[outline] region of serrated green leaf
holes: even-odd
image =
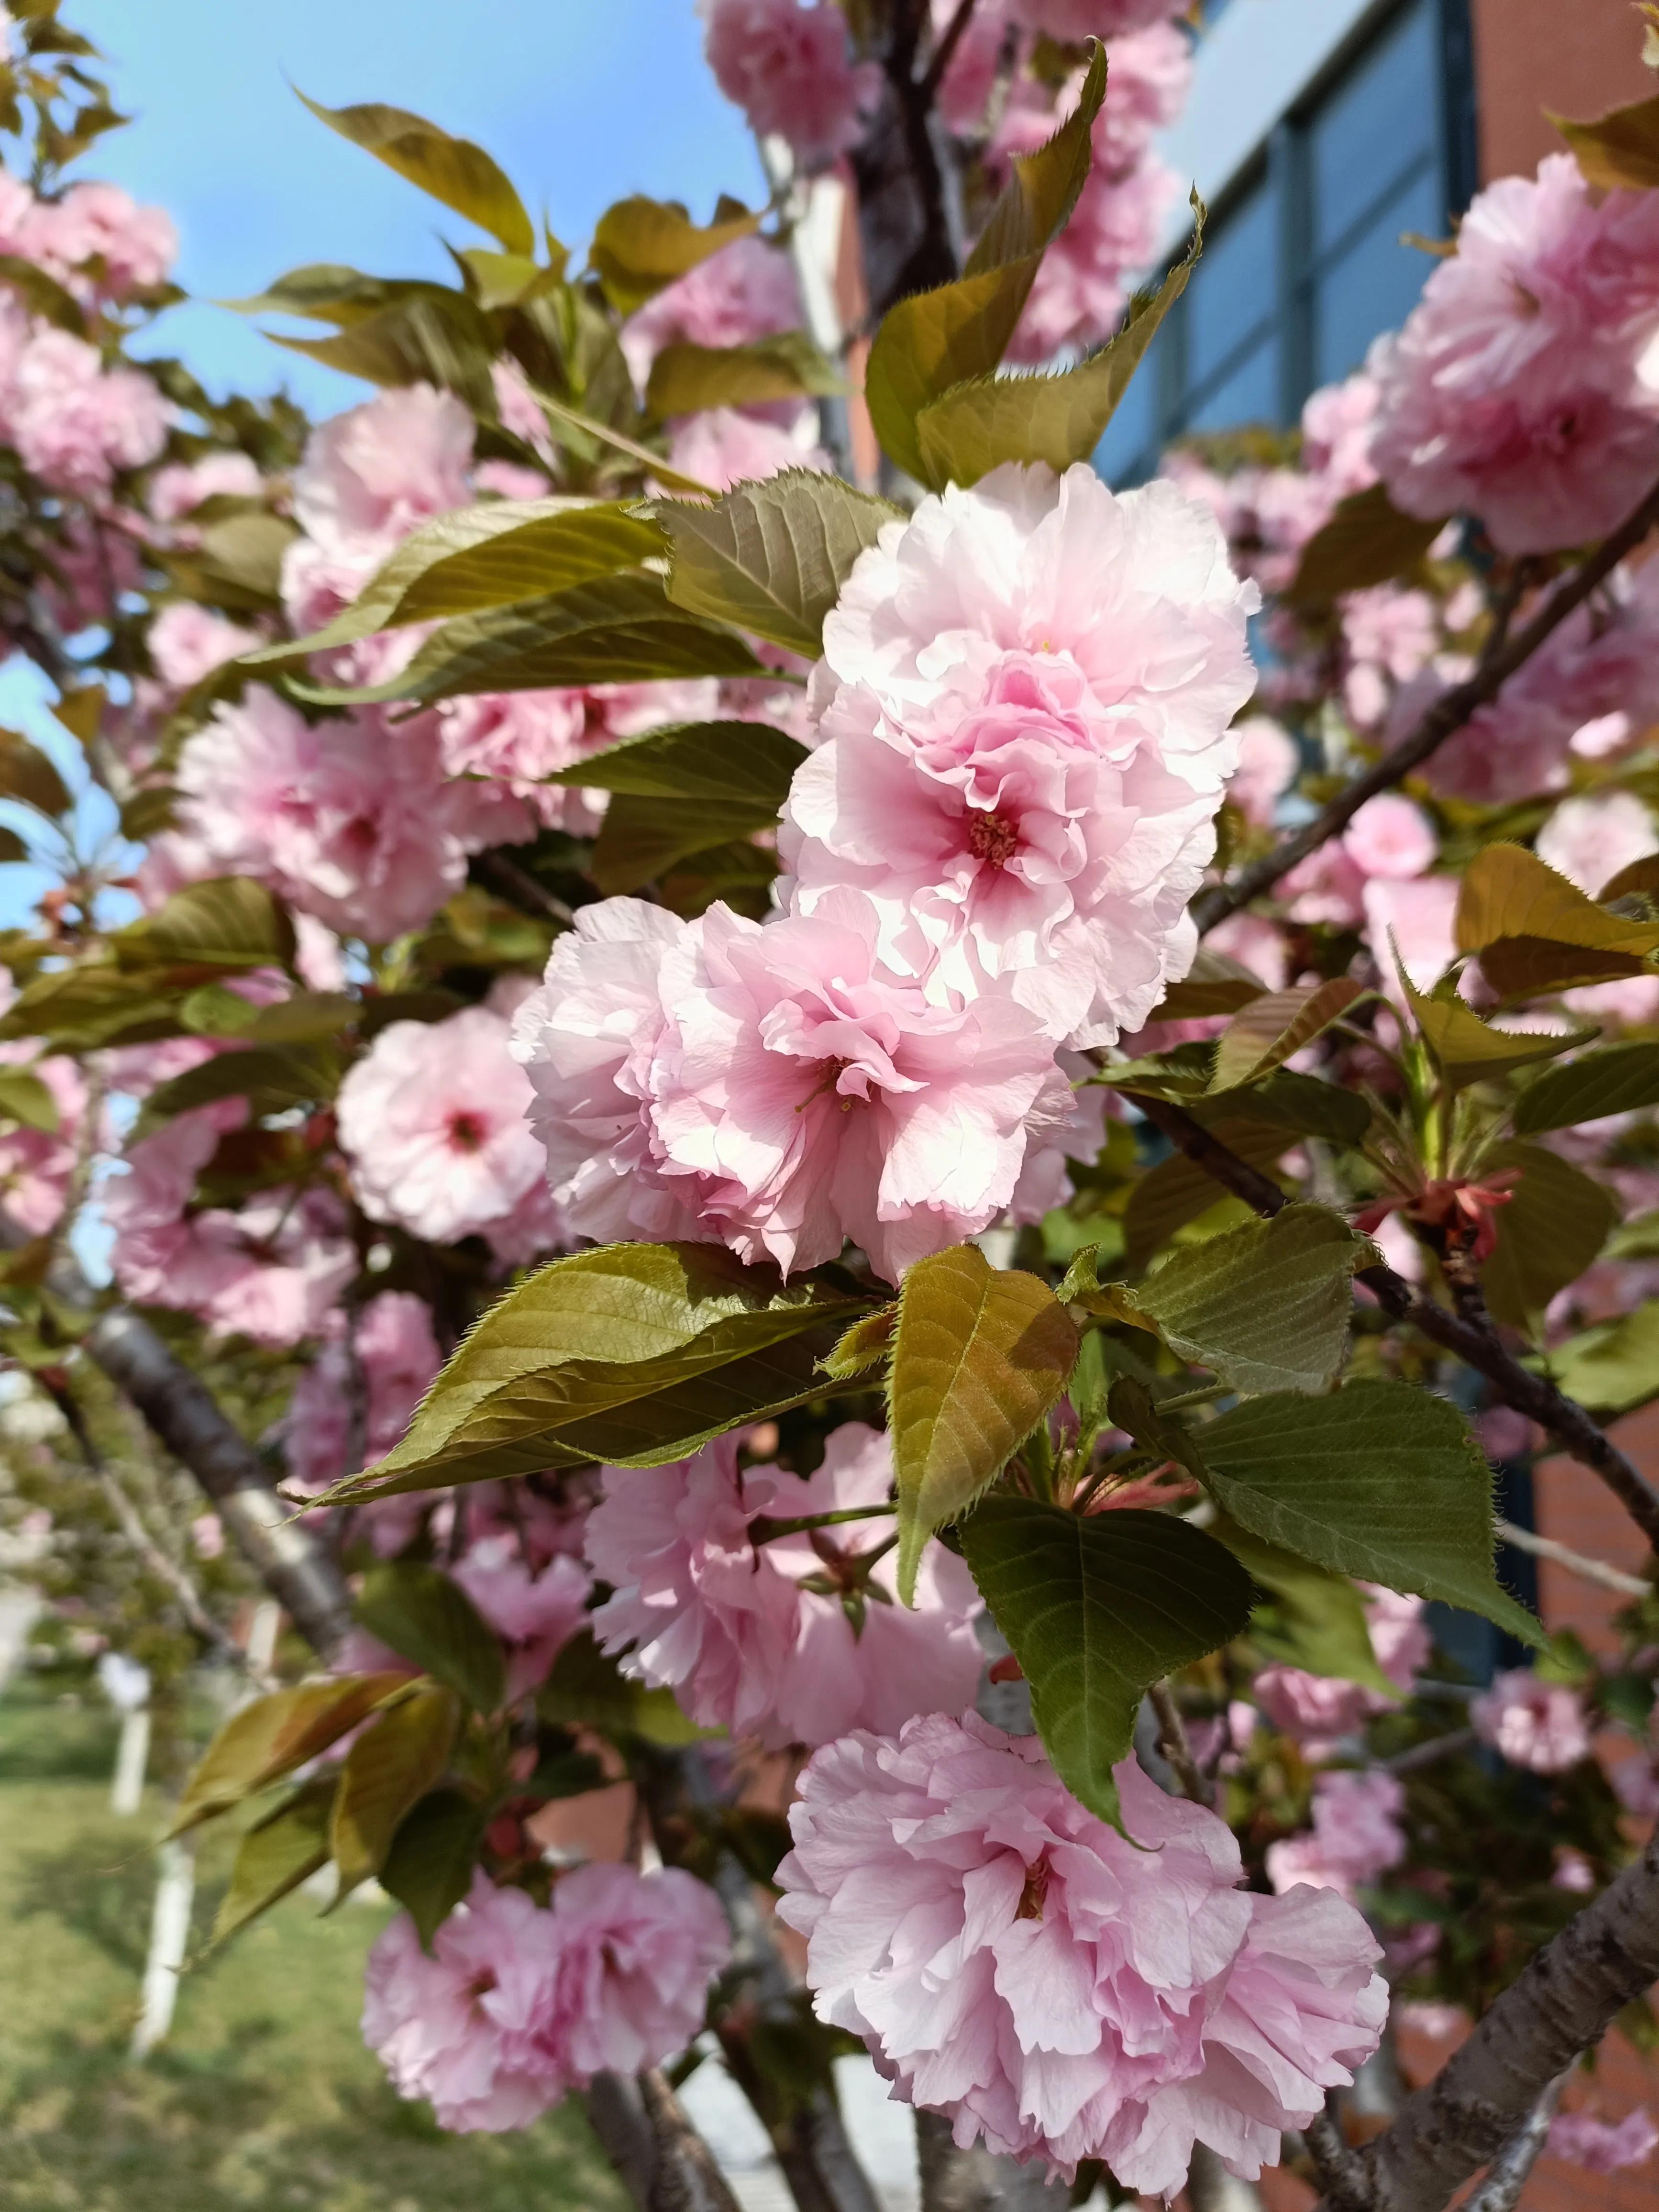
[[[1455,939],[1458,951],[1483,954],[1504,939],[1534,939],[1560,945],[1618,951],[1640,957],[1659,946],[1659,925],[1611,914],[1525,848],[1501,843],[1481,848],[1463,873],[1455,920]]]
[[[110,942],[121,968],[131,970],[161,965],[202,965],[238,969],[289,964],[295,955],[294,929],[287,913],[264,884],[249,878],[231,876],[186,885],[147,917],[112,933]]]
[[[1234,1388],[1246,1392],[1322,1390],[1334,1380],[1346,1357],[1353,1273],[1379,1260],[1376,1249],[1338,1215],[1320,1206],[1296,1202],[1270,1219],[1250,1222],[1169,1258],[1129,1296],[1179,1357],[1205,1364]]]
[[[1618,1218],[1618,1203],[1607,1188],[1542,1146],[1508,1142],[1492,1149],[1483,1163],[1480,1176],[1519,1174],[1507,1202],[1497,1210],[1497,1242],[1482,1270],[1481,1281],[1488,1308],[1498,1322],[1534,1333],[1541,1327],[1543,1311],[1555,1295],[1577,1279],[1596,1259]]]
[[[639,1738],[665,1747],[678,1747],[721,1733],[702,1729],[685,1717],[667,1688],[653,1688],[622,1674],[616,1660],[601,1651],[590,1632],[584,1630],[562,1647],[546,1681],[537,1693],[537,1710],[542,1719],[558,1725],[586,1728],[611,1739]]]
[[[496,237],[509,253],[533,256],[536,240],[533,227],[515,189],[492,158],[476,144],[455,137],[416,114],[380,103],[362,103],[331,111],[301,94],[297,94],[313,115],[349,142],[366,150],[408,181]]]
[[[1596,1034],[1588,1028],[1558,1033],[1498,1030],[1481,1019],[1460,997],[1441,998],[1419,993],[1401,971],[1401,986],[1418,1027],[1448,1085],[1455,1091],[1495,1079],[1571,1049]]]
[[[214,1924],[213,1942],[222,1943],[327,1864],[330,1817],[337,1778],[331,1773],[305,1784],[285,1802],[247,1830],[240,1841],[228,1887],[220,1904]]]
[[[438,1929],[468,1893],[488,1824],[488,1808],[465,1791],[454,1787],[431,1790],[417,1802],[399,1824],[379,1876],[384,1888],[410,1914],[423,1948],[428,1949]]]
[[[398,300],[377,313],[326,338],[301,338],[267,331],[269,341],[283,348],[381,386],[391,387],[425,380],[456,392],[476,414],[487,420],[494,415],[495,402],[489,369],[495,343],[489,322],[474,301],[462,293],[431,288]]]
[[[1601,1414],[1622,1413],[1659,1396],[1659,1300],[1649,1300],[1614,1322],[1601,1324],[1567,1340],[1550,1353],[1550,1370],[1561,1389],[1581,1404]]]
[[[1251,1085],[1282,1065],[1371,993],[1346,976],[1260,996],[1235,1015],[1218,1040],[1211,1090],[1218,1092]]]
[[[20,732],[0,729],[0,797],[20,799],[49,818],[56,818],[70,805],[70,795],[54,764],[44,752]]]
[[[337,1903],[384,1867],[398,1830],[409,1812],[444,1773],[459,1724],[459,1709],[453,1692],[434,1684],[421,1683],[356,1737],[342,1765],[330,1823],[330,1850],[338,1872]]]
[[[321,1753],[408,1684],[405,1675],[384,1672],[308,1682],[255,1699],[226,1721],[189,1778],[169,1832],[176,1836],[239,1803]]]
[[[374,703],[397,699],[428,702],[462,694],[707,676],[744,677],[762,672],[762,665],[735,631],[705,623],[669,604],[659,575],[625,570],[533,600],[456,618],[440,626],[400,675],[380,685],[349,689],[289,681],[298,695],[324,704]]]
[[[901,1283],[890,1382],[890,1419],[898,1504],[900,1592],[912,1604],[916,1575],[927,1536],[973,1504],[1063,1390],[1079,1353],[1077,1326],[1043,1283],[1020,1270],[994,1270],[976,1246],[964,1243],[912,1264]]]
[[[322,629],[297,641],[264,647],[244,656],[243,665],[279,663],[361,640],[380,631],[538,599],[599,577],[635,568],[664,550],[664,536],[655,522],[622,502],[579,503],[561,495],[539,500],[491,502],[435,518],[406,538],[351,605]]]
[[[797,398],[838,395],[845,387],[831,364],[805,332],[795,331],[731,347],[712,347],[677,341],[662,347],[653,359],[646,394],[647,410],[659,422],[720,406],[748,407]]]
[[[1328,520],[1305,544],[1286,596],[1293,605],[1309,607],[1325,606],[1341,595],[1389,582],[1415,568],[1444,526],[1444,519],[1425,520],[1395,508],[1385,485],[1379,483],[1342,500]]]
[[[1394,1700],[1401,1693],[1376,1662],[1362,1597],[1351,1577],[1330,1572],[1256,1536],[1220,1514],[1208,1532],[1236,1555],[1266,1595],[1249,1622],[1251,1639],[1269,1657],[1314,1674],[1354,1682]]]
[[[599,788],[644,798],[717,801],[728,798],[738,810],[757,813],[761,820],[775,816],[787,798],[793,775],[808,754],[797,741],[764,723],[729,720],[664,726],[605,749],[547,778],[550,783]]]
[[[225,1098],[245,1098],[253,1118],[299,1105],[323,1103],[333,1097],[340,1079],[341,1066],[334,1056],[294,1046],[284,1049],[260,1048],[223,1054],[189,1069],[160,1086],[145,1099],[137,1133],[142,1136],[175,1115]]]
[[[548,420],[550,432],[562,444],[573,445],[568,433],[576,433],[573,449],[586,460],[592,459],[589,447],[610,448],[626,456],[662,489],[710,501],[718,495],[714,488],[672,467],[664,454],[651,449],[611,422],[582,412],[539,389],[532,393]],[[624,366],[621,373],[631,401],[632,383],[628,381]]]
[[[1490,1469],[1461,1412],[1443,1399],[1403,1382],[1356,1381],[1328,1398],[1273,1395],[1254,1400],[1187,1434],[1218,1504],[1245,1529],[1327,1568],[1474,1611],[1526,1641],[1541,1644],[1543,1633],[1534,1618],[1499,1588],[1492,1574],[1493,1538]]]
[[[1659,1042],[1626,1042],[1585,1053],[1566,1065],[1552,1068],[1529,1084],[1513,1109],[1512,1124],[1518,1134],[1530,1135],[1659,1104]]]
[[[396,1560],[379,1563],[368,1572],[353,1608],[356,1619],[368,1632],[459,1696],[472,1710],[486,1715],[497,1711],[505,1701],[507,1676],[501,1643],[460,1586],[436,1567],[418,1562]]]
[[[1545,110],[1547,117],[1567,142],[1588,184],[1608,191],[1624,189],[1644,190],[1659,186],[1659,97],[1614,108],[1594,121],[1573,120]]]
[[[58,1130],[60,1118],[57,1103],[43,1079],[26,1068],[5,1065],[0,1066],[0,1115],[42,1133],[53,1134]]]
[[[1030,1684],[1035,1722],[1056,1772],[1083,1804],[1114,1823],[1120,1818],[1112,1768],[1130,1749],[1139,1699],[1147,1686],[1231,1640],[1248,1624],[1253,1595],[1250,1578],[1230,1552],[1206,1534],[1170,1516],[1131,1509],[1081,1517],[1053,1506],[999,1494],[986,1498],[962,1524],[961,1547],[975,1583]]]
[[[1045,463],[1057,472],[1092,456],[1164,317],[1184,290],[1201,250],[1206,210],[1195,191],[1191,198],[1195,219],[1192,245],[1183,259],[1169,270],[1156,290],[1138,293],[1131,301],[1122,329],[1102,348],[1073,368],[1048,374],[1005,375],[984,373],[956,385],[920,410],[915,432],[929,483],[971,484],[1003,462]]]
[[[823,651],[823,623],[860,555],[875,544],[883,527],[902,520],[902,511],[833,477],[793,468],[758,483],[741,484],[708,506],[663,501],[654,512],[672,547],[667,597],[689,612],[731,623],[815,659]]]
[[[589,257],[611,305],[623,315],[630,314],[660,290],[721,248],[758,230],[760,217],[744,210],[720,214],[709,226],[695,226],[684,207],[636,195],[616,203],[604,212],[596,227]]]
[[[868,1302],[806,1281],[786,1287],[771,1268],[748,1268],[719,1246],[699,1244],[623,1244],[573,1255],[540,1269],[488,1310],[433,1384],[403,1441],[371,1471],[336,1486],[327,1498],[337,1504],[590,1460],[658,1464],[782,1401],[826,1393],[813,1364]]]
[[[824,1372],[834,1379],[844,1381],[865,1374],[878,1365],[884,1366],[890,1354],[897,1316],[896,1304],[884,1308],[854,1322],[820,1364]]]

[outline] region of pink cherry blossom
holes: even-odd
[[[348,1346],[346,1316],[330,1315],[325,1346],[299,1377],[283,1428],[283,1445],[291,1481],[300,1491],[318,1492],[353,1469],[348,1463],[354,1395],[360,1388],[364,1405],[360,1464],[371,1465],[385,1456],[402,1437],[420,1400],[440,1368],[441,1357],[427,1301],[406,1292],[388,1291],[369,1300],[356,1317]]]
[[[823,744],[798,772],[779,838],[797,903],[808,910],[831,888],[855,883],[877,901],[885,950],[920,973],[942,951],[959,986],[975,970],[1012,977],[1015,994],[1079,1049],[1138,1026],[1192,958],[1195,939],[1185,909],[1213,850],[1212,817],[1237,751],[1229,723],[1254,686],[1243,629],[1257,596],[1229,570],[1220,532],[1205,511],[1161,481],[1118,497],[1081,465],[1058,479],[1044,468],[1001,467],[973,488],[929,497],[860,558],[824,627],[825,657],[813,679]]]
[[[574,1558],[556,1557],[539,1572],[532,1572],[514,1533],[501,1533],[476,1540],[452,1573],[482,1616],[507,1645],[507,1701],[514,1703],[544,1682],[559,1650],[586,1623],[591,1578]]]
[[[1236,726],[1239,766],[1227,785],[1227,796],[1251,822],[1265,826],[1273,821],[1277,799],[1296,778],[1301,757],[1295,740],[1281,724],[1267,715],[1254,715]]]
[[[1311,1832],[1271,1844],[1266,1854],[1267,1872],[1276,1893],[1282,1893],[1301,1882],[1334,1890],[1352,1901],[1356,1889],[1373,1883],[1378,1875],[1401,1863],[1408,1844],[1398,1819],[1405,1806],[1404,1787],[1394,1775],[1378,1770],[1368,1772],[1341,1771],[1320,1775],[1315,1779]]]
[[[448,775],[486,778],[503,785],[543,823],[591,836],[603,816],[608,794],[602,791],[548,784],[542,780],[608,746],[658,726],[712,719],[719,712],[719,684],[714,679],[687,678],[465,696],[441,702],[437,709],[442,765]]]
[[[1370,448],[1378,399],[1377,386],[1371,377],[1358,372],[1339,385],[1323,387],[1311,394],[1302,410],[1302,465],[1342,496],[1366,489],[1378,479]]]
[[[159,206],[139,206],[120,186],[104,181],[82,181],[73,185],[59,201],[38,201],[26,228],[28,257],[66,276],[97,257],[105,270],[95,289],[116,298],[163,284],[179,251],[178,232],[170,216]]]
[[[164,683],[178,690],[188,690],[217,667],[255,648],[263,641],[258,635],[190,600],[179,600],[162,607],[149,628],[146,641],[155,672]]]
[[[1273,1727],[1302,1742],[1310,1757],[1320,1757],[1333,1748],[1340,1740],[1359,1732],[1376,1708],[1377,1695],[1363,1686],[1337,1678],[1316,1675],[1294,1667],[1276,1664],[1259,1670],[1252,1686],[1255,1700]]]
[[[1547,157],[1534,179],[1504,178],[1479,193],[1460,225],[1457,252],[1437,265],[1401,334],[1378,340],[1368,366],[1380,389],[1372,455],[1399,507],[1426,518],[1472,510],[1506,553],[1540,552],[1601,537],[1622,520],[1659,463],[1659,410],[1636,375],[1640,344],[1654,326],[1659,234],[1650,212],[1624,193],[1594,196],[1574,158],[1565,154]]]
[[[493,836],[486,787],[444,781],[434,717],[422,716],[392,726],[373,712],[311,724],[267,689],[254,684],[237,704],[223,702],[183,749],[177,773],[182,836],[195,844],[209,873],[251,873],[339,933],[381,943],[422,926],[464,881],[465,854]]]
[[[973,1621],[980,1601],[966,1568],[936,1545],[924,1553],[914,1610],[897,1604],[891,1553],[868,1572],[856,1627],[841,1595],[802,1584],[833,1579],[891,1530],[889,1515],[756,1545],[750,1523],[887,1504],[894,1478],[887,1435],[852,1421],[830,1433],[820,1468],[806,1480],[768,1465],[738,1471],[734,1443],[721,1438],[690,1461],[658,1470],[606,1470],[605,1498],[587,1520],[587,1557],[616,1594],[594,1616],[594,1631],[608,1650],[635,1647],[623,1668],[654,1686],[672,1687],[694,1720],[757,1735],[769,1746],[823,1744],[858,1726],[890,1733],[919,1711],[961,1710],[973,1703],[981,1665]]]
[[[338,1201],[324,1188],[265,1192],[234,1211],[214,1207],[187,1213],[199,1174],[213,1157],[222,1135],[246,1120],[246,1103],[232,1099],[183,1113],[133,1146],[125,1156],[125,1174],[112,1177],[102,1194],[102,1213],[113,1234],[111,1267],[124,1294],[139,1303],[195,1313],[216,1335],[246,1334],[258,1344],[283,1349],[316,1332],[357,1267]]]
[[[1428,1663],[1432,1651],[1432,1638],[1425,1619],[1425,1601],[1421,1597],[1376,1585],[1362,1583],[1368,1631],[1378,1666],[1403,1693],[1411,1691],[1414,1679]]]
[[[1659,2144],[1659,2129],[1645,2106],[1635,2107],[1615,2124],[1588,2112],[1558,2113],[1550,2123],[1546,2148],[1551,2155],[1592,2173],[1609,2173],[1645,2165]]]
[[[263,490],[263,481],[257,465],[249,456],[237,452],[209,453],[192,464],[170,463],[157,470],[149,483],[148,502],[150,514],[159,523],[177,524],[208,499],[221,495],[257,499]]]
[[[391,388],[313,429],[293,480],[294,512],[307,536],[326,552],[350,561],[379,561],[420,523],[466,504],[474,431],[472,417],[461,400],[428,384]]]
[[[88,498],[108,489],[118,471],[137,467],[155,458],[165,442],[171,410],[157,386],[143,372],[123,365],[106,370],[96,349],[66,331],[42,326],[23,349],[0,400],[0,412],[23,465],[51,488]]]
[[[562,1875],[554,1890],[551,1910],[557,1966],[547,2034],[571,2082],[583,2087],[601,2070],[631,2077],[684,2051],[702,2029],[710,1984],[727,1963],[732,1946],[725,1917],[714,1891],[688,1873],[671,1867],[642,1875],[629,1866],[594,1864]]]
[[[912,1261],[979,1232],[1009,1205],[1033,1133],[1072,1115],[1073,1095],[1039,1023],[1005,988],[936,997],[879,958],[876,908],[858,891],[827,891],[811,911],[757,925],[716,903],[665,954],[659,984],[666,1021],[652,1058],[650,1120],[652,1150],[662,1177],[682,1187],[684,1202],[738,1255],[795,1272],[836,1257],[849,1237],[892,1282]]]
[[[545,1193],[542,1152],[526,1118],[531,1088],[508,1048],[510,1025],[503,1015],[474,1006],[435,1024],[399,1020],[381,1030],[341,1085],[337,1109],[340,1139],[358,1200],[373,1219],[392,1222],[427,1240],[444,1243],[473,1234],[511,1236],[516,1218],[525,1216],[544,1246],[557,1240],[559,1224]]]
[[[1130,1759],[1114,1771],[1132,1844],[1079,1804],[1059,1784],[1035,1739],[1012,1740],[969,1712],[961,1723],[939,1714],[911,1720],[894,1740],[857,1732],[814,1755],[790,1817],[795,1848],[779,1869],[781,1917],[808,1937],[807,1977],[819,2018],[864,2038],[900,2098],[951,2117],[957,2142],[1044,2160],[1066,2179],[1084,2158],[1103,2157],[1124,2187],[1171,2197],[1184,2181],[1195,2140],[1208,2143],[1231,2170],[1252,2179],[1279,2154],[1279,2130],[1303,2124],[1376,2045],[1387,2011],[1386,1987],[1372,1968],[1380,1951],[1357,1913],[1334,1893],[1302,1888],[1275,1899],[1242,1892],[1239,1849],[1224,1824],[1206,1809],[1164,1797]]]
[[[1183,12],[1170,0],[1008,0],[1010,12],[1033,28],[1064,42],[1079,42],[1091,37],[1108,41],[1147,27]]]
[[[22,1238],[35,1238],[50,1233],[62,1214],[76,1162],[81,1123],[86,1110],[87,1089],[81,1070],[73,1059],[55,1055],[31,1061],[23,1058],[34,1046],[0,1046],[0,1060],[18,1060],[46,1088],[58,1115],[58,1127],[49,1132],[18,1123],[0,1135],[0,1220]],[[12,996],[8,978],[5,996]]]
[[[1659,852],[1659,836],[1648,807],[1632,792],[1615,791],[1570,798],[1559,805],[1538,834],[1534,844],[1539,857],[1592,896],[1599,896],[1604,884],[1632,863]]]
[[[1543,1775],[1564,1772],[1590,1754],[1590,1735],[1582,1703],[1576,1691],[1565,1685],[1545,1682],[1529,1669],[1516,1669],[1495,1674],[1490,1689],[1470,1703],[1470,1720],[1478,1735],[1511,1764]]]
[[[1416,989],[1429,991],[1456,956],[1453,927],[1460,884],[1455,878],[1442,875],[1403,881],[1377,876],[1364,883],[1363,896],[1364,918],[1370,941],[1376,949],[1383,991],[1398,1004],[1401,996],[1395,968],[1395,950]]]
[[[828,472],[833,465],[825,450],[787,428],[729,407],[705,410],[676,424],[670,440],[670,465],[678,471],[719,493],[730,489],[739,482],[763,481],[790,468]],[[799,422],[806,428],[810,419],[803,415]]]
[[[981,2],[969,19],[939,84],[934,100],[935,112],[946,130],[960,137],[974,134],[983,123],[994,87],[997,82],[1009,26],[1000,9]],[[956,0],[932,0],[932,24],[935,40],[940,39],[957,12]]]
[[[875,63],[854,63],[849,52],[847,20],[833,0],[702,0],[707,59],[722,93],[743,111],[757,135],[781,137],[799,161],[809,168],[823,166],[856,143],[882,90],[881,71]]]
[[[739,238],[702,260],[638,308],[623,327],[620,339],[635,380],[643,390],[654,356],[668,343],[686,343],[708,348],[729,348],[799,328],[802,313],[797,282],[787,253],[757,237]]]
[[[1341,838],[1346,852],[1364,878],[1405,881],[1421,877],[1437,855],[1438,842],[1433,826],[1420,807],[1398,793],[1382,793],[1364,803],[1354,814]]]
[[[1156,262],[1170,214],[1181,198],[1180,180],[1166,163],[1150,155],[1117,177],[1095,170],[1085,183],[1070,221],[1048,248],[1006,356],[1013,362],[1034,364],[1047,362],[1066,348],[1089,349],[1109,337],[1127,301],[1131,280]],[[1049,136],[1053,119],[1048,118],[1041,137]]]

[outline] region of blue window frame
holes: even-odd
[[[1215,210],[1204,255],[1099,447],[1097,465],[1113,483],[1138,482],[1153,471],[1164,446],[1185,431],[1294,422],[1309,392],[1358,368],[1375,336],[1402,322],[1432,265],[1401,234],[1440,237],[1474,190],[1474,145],[1467,0],[1400,0],[1375,12],[1285,117]]]

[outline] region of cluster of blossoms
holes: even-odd
[[[1090,470],[1008,469],[925,501],[860,558],[830,618],[811,694],[817,747],[795,775],[780,833],[780,912],[763,926],[715,905],[694,922],[623,899],[583,909],[515,1021],[514,1049],[531,1077],[556,1200],[575,1234],[705,1237],[792,1272],[835,1257],[850,1237],[887,1278],[1004,1215],[1033,1218],[1066,1194],[1061,1159],[1091,1156],[1100,1129],[1073,1093],[1073,1053],[1138,1028],[1196,949],[1187,905],[1213,848],[1213,812],[1237,755],[1228,726],[1254,684],[1243,632],[1256,595],[1233,575],[1209,517],[1164,483],[1115,498]]]
[[[712,1891],[688,1874],[670,1868],[643,1875],[626,1865],[589,1865],[562,1875],[544,1907],[518,1888],[495,1887],[479,1872],[465,1902],[443,1922],[428,1954],[407,1915],[398,1916],[377,1940],[368,1964],[362,2032],[402,2095],[430,2100],[441,2125],[460,2132],[523,2129],[564,2095],[605,2070],[629,2076],[678,2056],[702,2029],[709,1983],[726,1963],[730,1945],[724,1917]]]

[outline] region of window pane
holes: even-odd
[[[1410,312],[1436,263],[1419,249],[1401,244],[1403,230],[1435,235],[1443,216],[1437,175],[1426,172],[1389,204],[1371,225],[1326,270],[1316,285],[1314,306],[1315,373],[1320,385],[1335,381],[1361,365],[1371,340],[1381,332],[1398,327]]]
[[[1278,264],[1278,195],[1264,182],[1230,215],[1206,245],[1187,292],[1187,374],[1189,389],[1202,383],[1277,310]]]
[[[1094,465],[1110,484],[1122,485],[1142,480],[1157,465],[1157,402],[1161,339],[1152,346],[1134,373],[1095,453]]]
[[[1188,416],[1185,427],[1195,429],[1222,429],[1252,422],[1276,422],[1279,416],[1279,342],[1275,332],[1257,345]]]
[[[1434,154],[1437,143],[1438,52],[1431,10],[1421,0],[1321,109],[1310,131],[1316,254],[1336,242],[1382,189],[1421,156]],[[1428,226],[1437,232],[1442,218],[1437,215]]]

